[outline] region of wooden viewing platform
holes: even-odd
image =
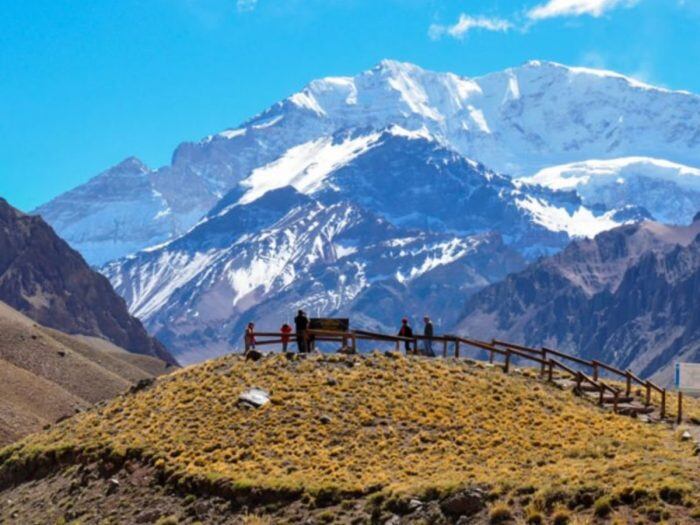
[[[437,335],[429,338],[421,335],[405,337],[362,330],[339,331],[308,329],[305,334],[309,349],[313,349],[316,341],[341,343],[341,349],[351,353],[357,353],[357,341],[374,341],[394,344],[397,352],[408,343],[409,355],[420,355],[418,342],[429,339],[438,345],[442,344],[442,357],[463,357],[463,350],[476,349],[488,353],[488,362],[502,367],[504,372],[508,374],[515,360],[532,362],[539,368],[540,377],[564,387],[571,387],[576,394],[593,400],[603,407],[610,407],[616,413],[630,416],[649,415],[655,412],[653,394],[657,393],[660,399],[658,406],[659,420],[667,419],[668,391],[649,380],[641,379],[629,370],[624,371],[613,366],[596,360],[588,360],[547,347],[535,348],[495,339],[488,342],[457,335]],[[281,345],[285,336],[292,345],[296,340],[296,333],[283,334],[279,332],[255,332],[256,346]],[[677,412],[674,419],[679,425],[683,418],[683,393],[678,391]],[[609,380],[617,380],[620,384],[605,382],[603,375],[609,376]],[[634,385],[642,389],[633,393]],[[501,358],[501,362],[496,362],[497,355]],[[574,367],[583,368],[587,373]],[[451,355],[450,346],[454,349]]]

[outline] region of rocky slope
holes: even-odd
[[[0,301],[0,446],[5,445],[56,421],[88,408],[91,404],[111,398],[125,391],[136,382],[173,370],[168,364],[156,358],[132,354],[103,340],[68,335],[40,325]]]
[[[81,521],[87,525],[107,520],[123,523],[491,523],[514,522],[549,523],[602,522],[647,523],[655,520],[689,524],[700,515],[700,472],[691,442],[681,441],[670,428],[613,415],[538,378],[528,369],[504,374],[502,370],[468,360],[410,358],[376,353],[365,356],[271,356],[254,362],[232,355],[159,378],[154,386],[90,410],[0,452],[0,520],[20,523]],[[238,399],[253,384],[271,394],[270,402],[258,409]]]
[[[303,150],[310,155],[341,131],[374,132],[394,125],[434,137],[440,143],[469,158],[475,159],[502,173],[525,177],[547,167],[590,159],[609,159],[632,156],[646,156],[700,167],[700,98],[694,95],[654,88],[610,72],[535,62],[475,79],[428,71],[411,64],[386,61],[354,77],[335,77],[316,80],[300,91],[239,126],[176,148],[170,165],[152,171],[131,158],[76,189],[55,199],[36,210],[94,265],[176,237],[191,226],[226,193],[258,169]],[[321,157],[316,163],[323,165],[329,159]]]
[[[4,200],[0,198],[0,299],[9,305],[42,325],[69,333],[101,337],[131,352],[156,357],[174,365],[174,359],[161,343],[149,336],[139,321],[129,314],[124,300],[115,293],[108,280],[90,268],[79,254],[68,246],[40,217],[26,215],[13,208]]]
[[[544,345],[578,353],[582,356],[611,362],[624,369],[628,368],[645,377],[655,376],[666,384],[671,384],[674,364],[679,361],[697,361],[700,357],[699,285],[700,281],[700,219],[688,227],[666,226],[652,222],[622,227],[600,234],[592,240],[575,241],[561,253],[534,263],[526,269],[486,288],[468,299],[463,319],[458,323],[458,329],[475,336],[523,341],[535,346]]]

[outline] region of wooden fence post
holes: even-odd
[[[616,388],[614,395],[613,404],[613,412],[616,413],[618,412],[618,400],[619,392]]]
[[[662,420],[665,417],[666,413],[666,389],[663,389],[661,393],[662,400],[661,405],[662,403],[661,410],[661,416]]]
[[[457,339],[455,341],[455,357],[458,358],[459,358],[460,354],[460,341],[461,340]]]
[[[598,381],[599,377],[599,369],[598,362],[596,361],[592,361],[593,371],[593,379],[594,381]]]
[[[418,355],[418,339],[416,338],[414,338],[414,354],[417,355]]]
[[[553,361],[551,360],[549,361],[548,362],[548,381],[551,382],[553,381]]]
[[[489,358],[489,363],[491,363],[491,365],[494,361],[494,354],[493,350],[489,350],[490,355]]]
[[[543,348],[542,347],[541,354],[542,361],[541,368],[541,375],[545,374],[546,365],[547,361],[547,355],[546,357],[547,351]],[[551,378],[550,376],[550,380],[551,382]]]
[[[647,407],[650,406],[651,402],[651,386],[649,381],[646,381],[646,397],[645,404]]]
[[[683,401],[683,392],[679,391],[678,394],[678,408],[677,423],[680,424],[682,423]]]
[[[448,340],[445,338],[443,341],[443,357],[446,358],[448,353]]]
[[[601,384],[599,394],[599,405],[602,406],[604,405],[604,399],[605,389]]]
[[[631,388],[632,374],[630,370],[627,370],[626,375],[626,397],[629,397],[631,393]]]
[[[510,364],[511,353],[507,350],[505,355],[504,372],[507,373],[509,372]]]

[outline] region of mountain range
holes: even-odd
[[[497,338],[570,351],[586,358],[609,362],[645,377],[654,376],[665,384],[672,385],[675,361],[697,362],[700,358],[700,317],[698,307],[700,292],[700,213],[690,226],[669,226],[649,221],[617,228],[600,234],[593,239],[576,240],[559,254],[543,259],[470,297],[457,328],[476,337]]]
[[[423,70],[415,65],[387,60],[354,77],[331,77],[318,80],[237,127],[177,147],[168,166],[153,170],[132,157],[79,187],[60,196],[36,210],[92,264],[98,265],[143,248],[175,238],[189,229],[228,192],[254,172],[283,158],[314,164],[321,170],[347,161],[343,149],[323,147],[339,130],[381,130],[395,125],[428,135],[461,155],[516,178],[531,176],[545,168],[587,160],[638,156],[667,160],[681,165],[700,166],[700,98],[691,94],[652,87],[614,73],[537,61],[474,79]]]
[[[679,224],[689,223],[697,209],[700,156],[700,98],[690,93],[659,89],[611,72],[536,61],[475,79],[428,71],[411,64],[385,61],[358,76],[320,79],[240,125],[176,148],[170,165],[153,170],[132,157],[36,210],[92,264],[99,266],[144,325],[186,363],[229,351],[239,344],[243,323],[255,319],[262,328],[275,329],[300,306],[317,315],[351,315],[356,323],[372,328],[391,329],[402,315],[431,313],[441,330],[455,327],[469,295],[544,256],[555,254],[576,238],[589,238],[618,226],[653,219]]]

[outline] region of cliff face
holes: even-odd
[[[575,352],[582,356],[610,362],[648,377],[654,375],[662,382],[671,383],[674,364],[679,361],[696,361],[700,355],[700,220],[687,227],[667,227],[652,222],[619,228],[602,234],[590,241],[576,241],[559,255],[538,261],[525,270],[483,290],[468,300],[464,316],[459,324],[460,330],[482,337],[499,337],[526,342],[531,345],[548,345]]]
[[[125,302],[115,292],[107,279],[91,269],[79,254],[68,246],[40,217],[26,215],[13,208],[4,200],[0,198],[0,299],[42,325],[73,334],[81,334],[101,337],[131,352],[157,357],[169,363],[176,364],[175,359],[159,341],[149,336],[139,320],[129,314]]]

